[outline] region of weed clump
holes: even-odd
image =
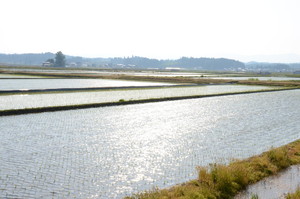
[[[259,81],[259,79],[257,78],[250,78],[247,80],[252,81]]]
[[[269,159],[273,164],[277,166],[278,169],[284,169],[291,165],[291,161],[288,155],[288,151],[287,147],[283,147],[279,149],[274,149],[267,152],[267,155]]]
[[[286,197],[284,198],[289,199],[300,199],[300,186],[296,191],[295,193],[288,193]]]

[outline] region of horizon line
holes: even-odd
[[[285,64],[300,63],[300,54],[294,53],[271,54],[248,55],[237,55],[231,54],[233,55],[215,56],[182,56],[175,58],[162,58],[143,56],[136,55],[124,56],[94,56],[74,55],[62,53],[66,56],[73,57],[77,57],[89,59],[105,59],[124,58],[122,59],[137,57],[160,60],[178,60],[184,58],[193,58],[198,59],[202,58],[215,59],[228,59],[245,63],[257,62],[258,63],[278,63]],[[268,59],[263,57],[275,57],[277,56],[293,56],[298,58],[299,56],[299,60],[295,61],[279,61],[257,60],[258,58],[256,57],[260,57],[260,59]],[[57,52],[38,52],[8,53],[0,52],[0,54],[9,55],[14,55],[35,54],[46,54],[51,53],[49,54],[54,54]],[[238,58],[236,57],[245,57],[243,58]],[[253,56],[253,59],[249,58]]]

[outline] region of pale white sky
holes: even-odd
[[[244,61],[254,55],[265,55],[272,59],[277,57],[269,55],[297,54],[283,59],[289,59],[300,62],[300,48],[300,0],[71,0],[0,0],[0,53],[33,53],[62,51],[64,54],[91,57],[142,56],[161,59],[186,57],[225,57],[238,59]]]

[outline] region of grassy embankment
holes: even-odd
[[[287,145],[278,148],[274,148],[257,156],[252,157],[245,160],[236,160],[227,165],[217,164],[212,164],[207,167],[198,167],[198,179],[192,180],[183,184],[172,187],[168,189],[157,190],[149,191],[131,196],[125,199],[185,199],[191,198],[198,199],[227,199],[232,198],[240,191],[245,189],[248,185],[259,181],[266,177],[273,175],[292,165],[300,163],[300,139]]]

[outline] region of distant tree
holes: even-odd
[[[65,55],[60,51],[56,53],[54,65],[56,67],[65,67],[66,63],[65,59]]]

